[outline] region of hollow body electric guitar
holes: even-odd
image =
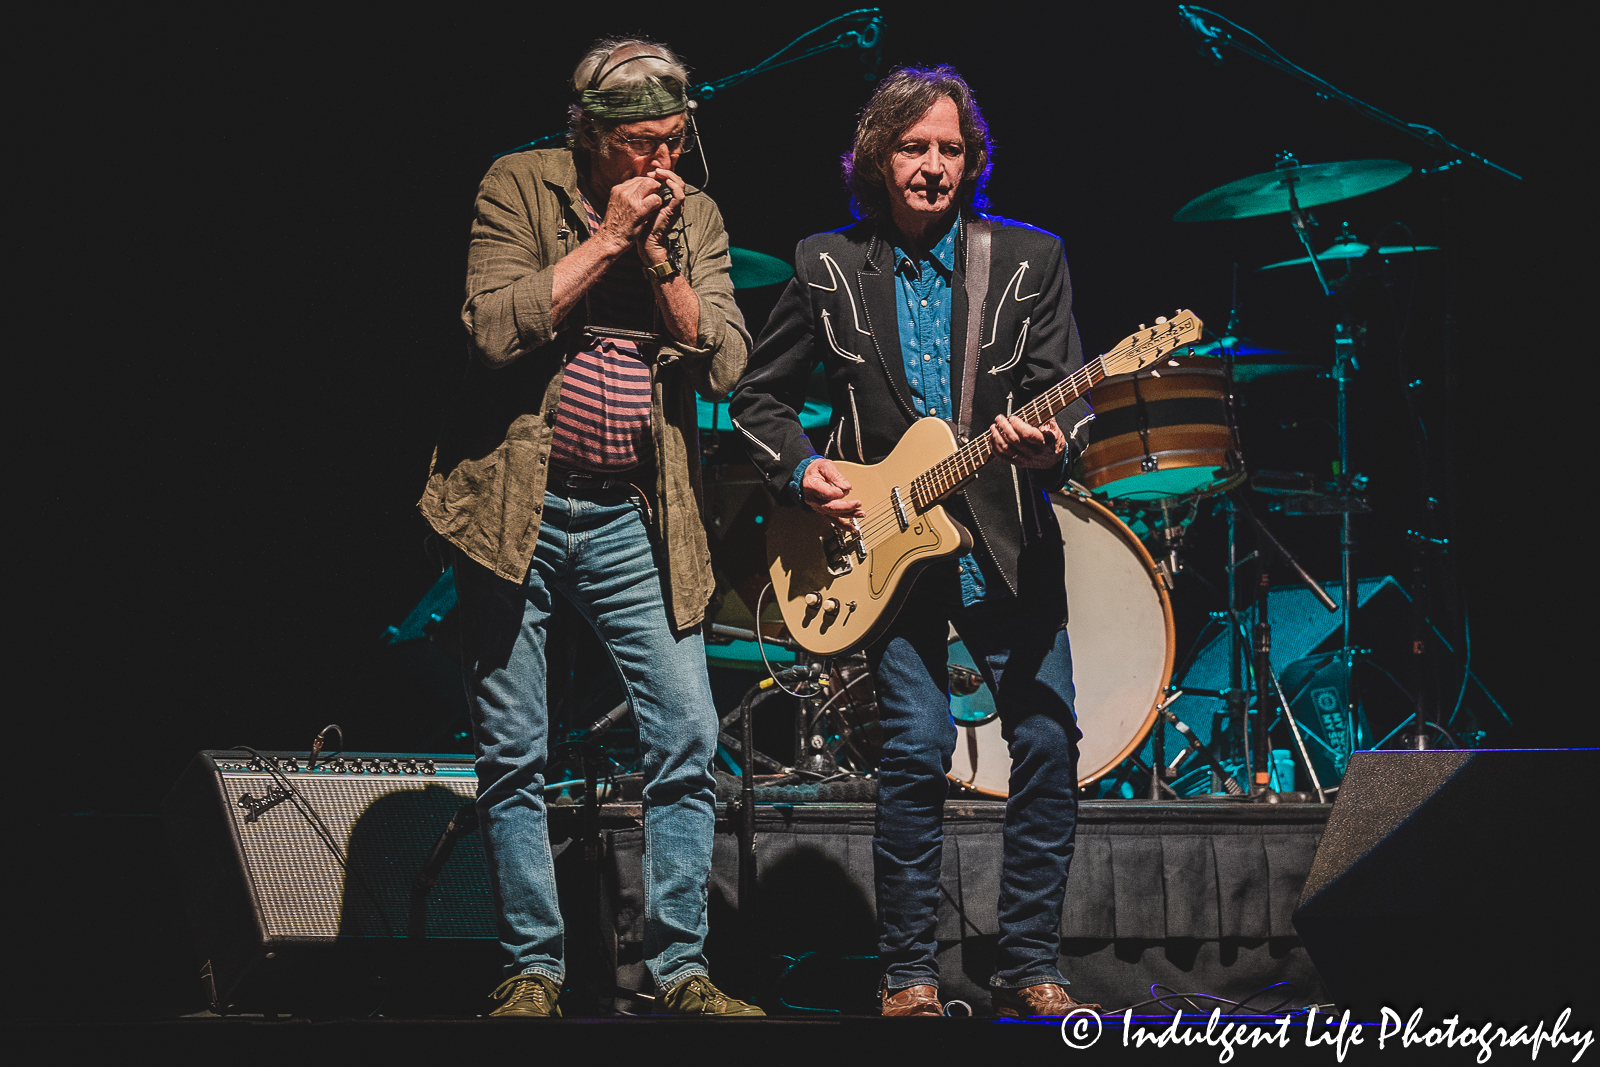
[[[769,571],[776,601],[792,638],[814,655],[832,656],[855,650],[879,635],[894,617],[917,573],[930,562],[971,550],[972,535],[939,504],[958,492],[994,457],[988,432],[981,432],[960,448],[948,423],[931,416],[914,422],[887,458],[875,464],[836,463],[866,513],[848,531],[807,507],[779,508],[767,533]],[[1200,339],[1203,323],[1192,311],[1183,310],[1135,333],[1013,413],[1039,427],[1105,378],[1142,370],[1168,358],[1177,348]]]

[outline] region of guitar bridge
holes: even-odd
[[[867,554],[858,526],[852,519],[852,529],[849,535],[835,529],[824,541],[824,552],[828,571],[831,576],[837,577],[850,573],[854,568],[853,554],[860,562],[865,563]]]

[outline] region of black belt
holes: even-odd
[[[547,486],[551,488],[563,488],[571,490],[587,490],[591,491],[627,487],[633,487],[633,481],[637,476],[637,470],[620,473],[596,473],[550,464]]]

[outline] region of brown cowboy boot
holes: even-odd
[[[886,1017],[942,1017],[944,1013],[938,997],[938,988],[930,985],[917,985],[889,992],[885,979],[880,987],[881,1001],[881,1016]]]
[[[1099,1004],[1077,1002],[1070,997],[1064,987],[1058,984],[1048,983],[1013,989],[991,988],[992,1004],[997,1015],[1007,1017],[1064,1016],[1082,1008],[1099,1013],[1102,1009]]]

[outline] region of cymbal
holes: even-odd
[[[1306,208],[1348,199],[1378,190],[1401,180],[1412,172],[1412,166],[1396,160],[1371,159],[1279,168],[1229,183],[1191,200],[1174,215],[1174,221],[1202,221],[1236,219],[1289,211],[1289,179],[1292,175],[1299,207]]]
[[[731,275],[735,289],[747,289],[782,283],[790,279],[794,272],[791,266],[782,259],[743,248],[731,247],[729,251],[731,263]]]
[[[1266,376],[1305,371],[1317,371],[1326,367],[1326,360],[1301,352],[1258,344],[1244,337],[1224,336],[1211,341],[1190,346],[1189,353],[1196,356],[1222,358],[1224,346],[1234,355],[1234,381],[1247,382]]]
[[[1337,241],[1326,250],[1317,254],[1318,260],[1350,260],[1363,258],[1373,247],[1357,240]],[[1416,245],[1415,244],[1379,246],[1376,250],[1378,255],[1384,257],[1415,252],[1438,250],[1438,246]],[[1308,256],[1267,264],[1257,269],[1262,271],[1297,265],[1309,265],[1311,261]]]

